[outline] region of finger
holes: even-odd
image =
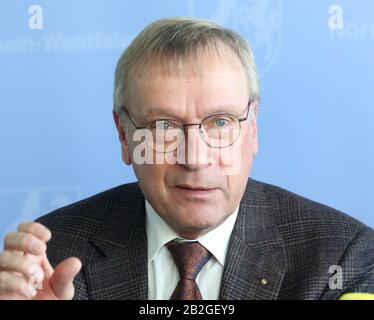
[[[25,278],[16,275],[10,272],[5,271],[1,271],[0,274],[0,291],[3,295],[3,293],[8,294],[20,294],[28,298],[33,298],[36,294],[37,293],[35,288],[27,282]]]
[[[50,230],[41,224],[40,223],[32,222],[22,222],[18,227],[18,231],[24,233],[30,233],[44,242],[48,242],[51,238],[52,235]]]
[[[33,235],[28,233],[14,232],[16,233],[10,233],[6,235],[4,242],[4,250],[12,250],[28,253],[39,256],[39,255],[43,255],[46,251],[47,246],[44,242]]]
[[[0,256],[0,269],[6,271],[14,272],[19,273],[26,277],[27,279],[33,276],[35,280],[41,282],[44,277],[44,273],[42,269],[38,263],[38,259],[40,261],[36,256],[22,256],[10,251],[4,251]]]
[[[44,271],[45,275],[47,278],[51,278],[53,274],[54,270],[54,269],[50,263],[48,259],[46,253],[42,260],[42,267]]]
[[[0,300],[22,300],[29,299],[23,295],[21,295],[16,293],[2,294],[0,292]]]
[[[72,299],[74,295],[74,290],[73,281],[75,277],[81,269],[82,265],[81,261],[77,258],[68,258],[62,262],[56,267],[51,279],[51,284],[55,294],[59,300],[60,299],[65,300]]]

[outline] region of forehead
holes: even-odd
[[[131,85],[131,101],[142,108],[155,107],[171,107],[175,104],[187,102],[215,103],[228,104],[232,104],[244,95],[248,95],[248,85],[244,69],[240,61],[232,50],[226,49],[219,52],[202,52],[188,59],[168,59],[159,60],[143,66],[133,78],[134,80]],[[135,110],[141,112],[147,110]]]

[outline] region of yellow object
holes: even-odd
[[[374,300],[374,294],[370,293],[361,293],[358,292],[354,293],[346,293],[339,297],[339,300]]]

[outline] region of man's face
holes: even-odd
[[[124,127],[115,114],[116,122],[121,141],[123,161],[128,164],[132,163],[134,170],[146,199],[167,224],[183,237],[190,239],[194,239],[219,225],[236,209],[243,195],[253,160],[258,148],[256,120],[253,116],[242,122],[240,136],[233,145],[223,149],[211,148],[206,154],[207,146],[199,134],[198,126],[190,126],[186,137],[186,151],[195,158],[194,163],[185,163],[167,164],[137,164],[134,160],[133,151],[138,142],[133,141],[132,137],[136,128],[128,120],[128,134],[124,135]],[[200,72],[189,72],[186,64],[186,72],[171,74],[158,65],[143,71],[134,81],[132,87],[131,106],[125,106],[138,126],[143,126],[151,121],[159,119],[176,119],[186,124],[193,123],[200,123],[202,119],[213,114],[227,113],[235,115],[239,118],[244,117],[249,98],[248,85],[242,65],[236,56],[228,51],[220,56],[200,54]],[[237,165],[235,174],[228,174],[230,163],[221,159],[223,151],[231,156]],[[250,108],[257,108],[256,101]],[[158,112],[152,112],[157,108]]]

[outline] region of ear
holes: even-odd
[[[131,157],[130,150],[127,137],[126,134],[125,128],[122,121],[120,120],[119,116],[116,111],[113,110],[113,117],[118,133],[121,146],[122,159],[125,164],[130,165],[131,163]]]
[[[250,131],[251,139],[253,146],[253,158],[257,156],[259,146],[258,145],[258,130],[257,123],[258,105],[258,101],[256,100],[252,103],[250,112],[251,126]]]

